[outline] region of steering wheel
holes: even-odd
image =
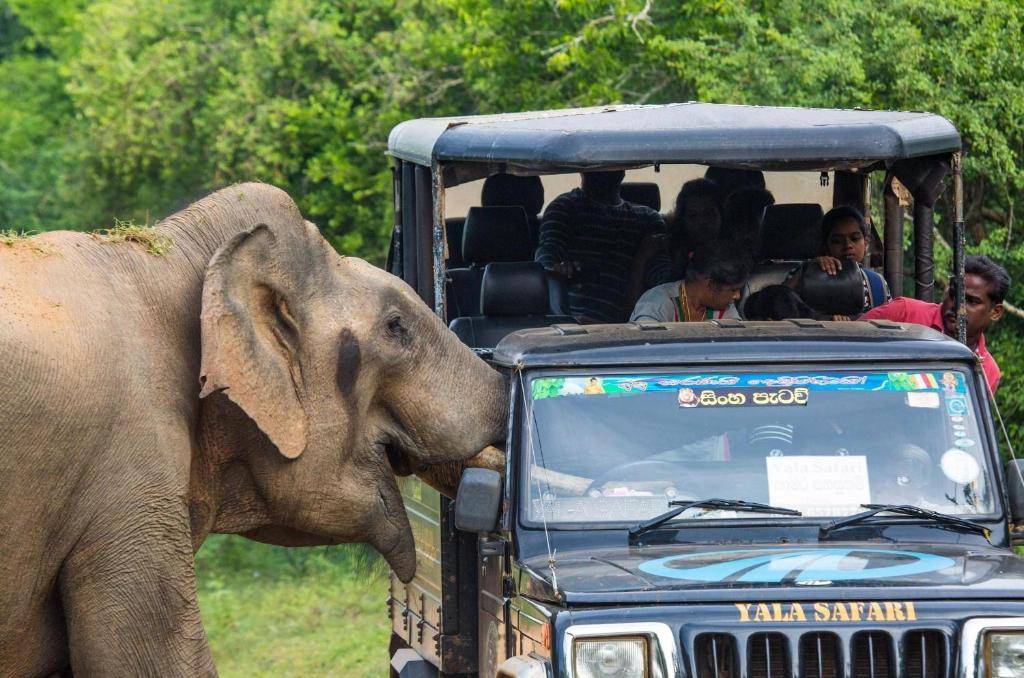
[[[620,480],[625,482],[634,481],[643,481],[648,482],[677,477],[682,469],[681,464],[660,460],[638,460],[624,463],[607,470],[592,481],[583,494],[588,495],[593,491],[597,490],[610,480]],[[677,487],[677,491],[684,495],[691,493],[684,492]]]

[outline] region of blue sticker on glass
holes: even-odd
[[[956,395],[958,396],[948,396],[946,400],[947,413],[952,416],[961,415],[965,414],[968,409],[966,399],[962,396]]]
[[[791,580],[798,584],[817,581],[848,581],[892,578],[933,572],[954,566],[955,561],[947,557],[920,552],[857,548],[811,548],[787,550],[740,550],[669,556],[641,563],[638,568],[645,573],[680,580],[721,583],[727,581],[755,583],[775,583]],[[693,566],[693,562],[706,563]],[[873,560],[878,566],[870,566]]]

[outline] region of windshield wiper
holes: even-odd
[[[669,501],[669,506],[675,507],[664,513],[648,520],[637,524],[629,529],[629,537],[633,539],[671,520],[689,508],[721,509],[755,513],[781,514],[798,516],[802,515],[799,511],[787,508],[775,507],[769,505],[741,500],[712,499],[684,501],[680,500]]]
[[[931,520],[943,527],[965,531],[982,535],[988,541],[990,537],[990,530],[982,525],[969,520],[909,505],[862,504],[862,507],[870,510],[838,520],[834,520],[819,526],[819,540],[835,530],[863,522],[879,513],[886,512]]]

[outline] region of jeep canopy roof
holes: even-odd
[[[953,270],[953,281],[963,280],[964,243],[961,141],[955,126],[944,117],[927,113],[752,106],[693,103],[616,106],[410,120],[397,125],[389,136],[388,153],[394,158],[395,222],[387,269],[410,283],[424,301],[446,320],[446,234],[444,196],[447,188],[502,172],[531,175],[669,164],[696,164],[730,168],[785,171],[835,171],[834,205],[849,204],[867,215],[870,207],[869,173],[884,170],[884,275],[892,290],[903,290],[903,199],[897,194],[897,183],[913,198],[913,236],[915,297],[931,300],[934,290],[933,247],[933,205],[945,187],[946,174],[952,174]],[[954,285],[958,314],[958,336],[965,339],[966,331],[962,285]]]
[[[693,365],[712,363],[782,363],[837,362],[848,363],[914,361],[974,362],[976,356],[966,346],[932,329],[923,326],[882,321],[842,322],[799,320],[780,322],[758,322],[734,320],[717,320],[697,323],[655,323],[647,322],[607,325],[558,325],[551,327],[520,330],[505,337],[494,350],[492,362],[510,367],[565,367],[679,364],[681,360]]]
[[[519,113],[410,120],[395,127],[390,134],[387,151],[396,158],[426,166],[466,162],[490,165],[482,174],[463,167],[445,173],[447,187],[484,176],[501,164],[504,171],[524,173],[570,171],[598,167],[648,165],[658,163],[694,163],[766,170],[874,169],[880,162],[954,153],[962,147],[957,129],[946,118],[930,113],[772,107],[695,103],[635,106],[627,105]]]

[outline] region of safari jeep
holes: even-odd
[[[628,169],[625,191],[655,207],[686,178],[714,169],[762,171],[777,200],[764,221],[776,234],[746,292],[770,283],[795,262],[818,253],[816,216],[832,205],[853,204],[867,214],[882,206],[875,261],[893,290],[904,290],[904,264],[912,263],[914,295],[933,296],[933,204],[950,178],[955,212],[951,293],[962,309],[963,237],[959,134],[947,120],[930,114],[678,104],[410,121],[394,128],[388,146],[395,163],[395,228],[388,268],[406,279],[451,327],[507,378],[510,400],[505,473],[469,468],[453,501],[413,477],[401,480],[419,555],[417,575],[408,586],[391,578],[392,675],[746,678],[1002,678],[1024,675],[1024,562],[1012,553],[1013,525],[1024,520],[1024,487],[1020,467],[1002,467],[986,386],[975,355],[961,343],[927,328],[883,322],[745,321],[580,325],[568,314],[560,281],[533,266],[530,229],[551,192],[565,190],[581,169]],[[484,205],[479,182],[498,173],[542,177],[543,195]],[[456,301],[468,290],[477,294],[478,307]],[[881,179],[881,200],[872,200],[872,174]],[[904,239],[904,207],[914,235]]]

